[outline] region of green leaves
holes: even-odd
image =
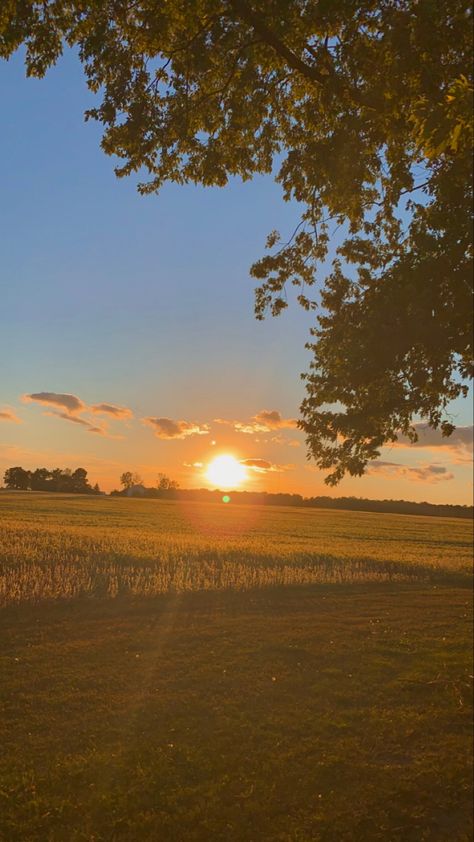
[[[449,86],[447,91],[441,100],[433,105],[424,97],[416,103],[412,119],[417,140],[423,155],[431,161],[442,155],[459,155],[463,150],[469,154],[472,148],[473,138],[473,85],[462,73],[459,78],[455,79]]]
[[[410,431],[413,418],[423,418],[449,435],[451,428],[442,415],[450,399],[466,392],[465,380],[472,375],[471,227],[472,67],[471,10],[467,0],[333,0],[319,3],[312,0],[223,0],[104,2],[97,0],[5,0],[0,11],[0,55],[6,58],[25,43],[27,73],[40,76],[56,61],[65,44],[78,49],[89,87],[102,101],[85,116],[103,123],[103,151],[120,159],[116,174],[148,173],[139,189],[142,194],[157,191],[167,181],[224,186],[232,175],[246,179],[275,170],[285,198],[301,203],[301,219],[285,244],[275,230],[268,234],[266,254],[250,268],[258,283],[255,306],[257,319],[280,314],[288,305],[286,286],[297,286],[296,300],[307,310],[319,308],[310,346],[314,354],[301,413],[310,455],[322,469],[334,468],[327,481],[338,482],[346,471],[358,476],[383,445]],[[335,244],[336,258],[327,260],[331,244]]]

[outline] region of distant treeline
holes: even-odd
[[[344,497],[332,498],[325,496],[308,498],[303,501],[303,505],[306,506],[386,513],[411,514],[472,519],[474,511],[473,506],[446,504],[433,504],[426,502],[414,502],[402,500],[379,500],[351,497]]]
[[[67,493],[90,494],[101,494],[98,484],[91,486],[87,478],[87,471],[83,468],[78,468],[74,470],[57,468],[50,470],[46,468],[40,468],[30,471],[18,466],[7,469],[4,475],[4,486],[9,490],[62,492]]]
[[[473,506],[444,504],[420,503],[402,500],[376,500],[364,498],[319,496],[306,498],[299,494],[240,491],[227,492],[207,489],[180,489],[175,482],[161,473],[157,487],[145,487],[142,483],[132,484],[120,491],[112,491],[111,496],[206,502],[221,502],[224,498],[234,504],[264,505],[336,509],[371,512],[436,516],[440,517],[473,518]],[[86,494],[102,494],[98,484],[91,486],[87,478],[87,472],[83,467],[75,470],[57,468],[52,470],[41,468],[32,471],[17,467],[8,468],[4,475],[4,483],[7,490],[40,491]]]
[[[421,503],[399,500],[377,500],[353,497],[339,497],[319,496],[306,498],[299,494],[238,491],[227,492],[204,489],[186,489],[172,488],[168,489],[148,488],[138,485],[131,488],[112,492],[112,496],[125,496],[188,501],[221,502],[224,496],[229,498],[229,502],[236,504],[250,504],[320,508],[326,508],[372,512],[423,515],[443,517],[473,518],[473,507],[460,505]]]

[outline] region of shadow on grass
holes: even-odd
[[[257,840],[300,842],[308,840],[469,840],[471,827],[470,760],[471,595],[467,587],[423,586],[395,583],[262,588],[253,591],[170,594],[152,598],[87,599],[7,608],[0,615],[3,646],[2,723],[0,834],[9,842],[106,840],[191,842]]]

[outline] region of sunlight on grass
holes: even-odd
[[[470,524],[455,520],[319,510],[315,511],[196,503],[184,505],[170,502],[74,498],[65,496],[1,494],[2,527],[0,534],[0,605],[48,599],[69,599],[86,595],[112,597],[126,594],[149,596],[170,592],[213,590],[243,590],[257,587],[322,583],[345,583],[391,581],[443,581],[452,576],[468,577],[471,560]]]

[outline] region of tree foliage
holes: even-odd
[[[143,484],[143,480],[139,474],[127,471],[120,476],[121,491],[116,491],[110,492],[114,495],[139,496],[157,498],[174,499],[176,491],[179,487],[179,483],[171,478],[166,474],[162,472],[158,473],[155,487],[147,487]]]
[[[141,477],[138,473],[128,471],[123,473],[120,477],[120,484],[123,486],[124,490],[128,490],[132,489],[136,485],[140,485],[144,482]]]
[[[291,239],[282,244],[278,232],[269,234],[266,254],[250,270],[260,284],[256,293],[256,317],[279,314],[287,305],[287,287],[295,286],[299,304],[317,312],[310,348],[313,354],[301,411],[310,454],[323,469],[333,469],[327,480],[335,483],[347,472],[358,476],[383,445],[401,433],[416,438],[412,418],[423,418],[449,436],[453,428],[444,412],[450,400],[466,392],[472,372],[471,244],[472,52],[470,4],[465,0],[226,0],[110,0],[7,0],[0,12],[0,54],[6,57],[25,43],[27,73],[40,77],[56,62],[66,44],[77,48],[90,88],[101,101],[85,115],[104,124],[103,150],[120,158],[117,176],[148,172],[149,178],[138,187],[144,193],[157,191],[167,180],[224,186],[230,177],[273,172],[286,200],[297,200],[303,212]]]
[[[175,480],[171,479],[169,476],[164,473],[160,472],[157,477],[156,488],[157,486],[158,491],[168,491],[175,490],[179,487],[179,483]]]
[[[23,490],[91,494],[101,494],[98,483],[92,488],[89,483],[87,476],[87,470],[80,468],[73,470],[56,468],[52,470],[45,468],[38,468],[32,471],[18,466],[6,469],[4,476],[4,486],[10,490]]]
[[[15,466],[7,469],[4,475],[4,484],[7,489],[14,490],[28,490],[30,483],[30,472],[19,466]]]

